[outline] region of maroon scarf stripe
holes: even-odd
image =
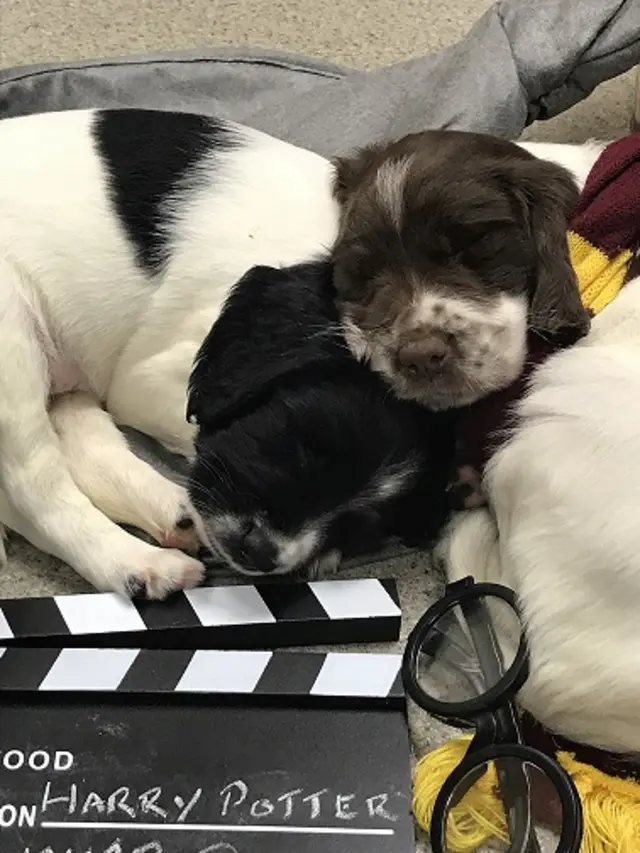
[[[635,252],[640,246],[640,133],[633,133],[612,143],[605,148],[590,173],[574,213],[569,229],[583,237],[610,257],[625,249]]]

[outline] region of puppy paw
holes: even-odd
[[[117,482],[117,489],[112,482],[110,490],[105,487],[99,492],[93,491],[90,496],[93,503],[111,520],[143,531],[162,547],[181,550],[196,556],[201,545],[194,518],[195,511],[191,508],[186,487],[166,477],[146,463],[136,460],[127,482]]]
[[[139,570],[130,572],[125,578],[122,592],[129,597],[142,597],[148,599],[161,600],[178,591],[193,588],[203,583],[205,575],[205,567],[203,563],[177,550],[164,550],[157,548],[152,548],[153,553],[146,557],[144,564]]]
[[[457,470],[457,478],[449,484],[448,490],[452,505],[454,510],[463,510],[479,508],[487,502],[482,487],[482,476],[472,465],[460,465]]]
[[[184,505],[180,505],[176,520],[166,528],[166,529],[160,536],[159,540],[161,545],[166,548],[177,549],[193,555],[197,555],[202,547],[202,544],[199,538],[194,520],[192,516]]]
[[[308,567],[307,574],[307,579],[311,581],[319,580],[337,573],[342,562],[342,554],[339,550],[335,549],[320,556]]]

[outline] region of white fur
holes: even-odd
[[[376,172],[375,183],[377,193],[391,220],[396,229],[401,230],[402,226],[403,213],[405,208],[405,189],[406,181],[414,160],[413,156],[407,156],[400,159],[384,161]]]
[[[439,382],[438,377],[433,376],[429,384],[427,405],[434,410],[469,405],[491,392],[507,387],[521,374],[526,353],[527,303],[526,297],[499,293],[489,305],[486,301],[481,307],[463,298],[450,298],[427,292],[420,295],[411,306],[409,325],[426,335],[435,332],[455,335],[460,367],[467,377],[466,387],[456,390],[455,399],[446,381]],[[369,366],[392,384],[397,395],[417,400],[415,384],[409,382],[395,367],[389,354],[388,342],[382,335],[377,343],[369,341],[363,332],[347,317],[343,322],[343,333],[350,349],[356,357],[367,362]]]
[[[455,336],[460,355],[460,360],[469,379],[469,386],[464,397],[460,393],[460,404],[469,404],[484,396],[488,391],[506,387],[522,373],[526,351],[526,335],[528,307],[526,297],[499,293],[491,300],[491,304],[480,306],[462,298],[453,299],[427,292],[420,295],[413,308],[411,324],[417,328],[431,329]]]
[[[581,145],[535,142],[521,142],[516,143],[521,147],[538,158],[552,162],[567,169],[571,173],[579,187],[583,187],[589,173],[599,155],[607,143],[602,141],[590,140]]]
[[[153,281],[136,265],[133,249],[111,207],[103,166],[89,134],[93,111],[72,111],[4,120],[0,125],[0,524],[20,532],[37,547],[66,561],[98,588],[124,592],[141,583],[150,595],[162,597],[173,589],[198,583],[203,577],[203,564],[178,550],[162,550],[131,536],[113,522],[135,522],[165,545],[197,547],[196,534],[175,526],[185,512],[186,492],[134,457],[112,421],[141,430],[171,449],[191,456],[194,429],[185,419],[187,381],[196,352],[217,316],[231,286],[253,264],[285,265],[308,259],[332,245],[337,227],[337,210],[330,191],[331,167],[323,158],[245,128],[235,128],[243,144],[201,166],[194,184],[173,199],[165,213],[172,236],[171,259],[160,277]]]
[[[480,509],[457,516],[437,550],[452,580],[470,573],[478,579],[506,584],[518,594],[531,649],[531,675],[521,694],[522,704],[547,726],[565,736],[617,751],[640,752],[640,405],[640,278],[627,284],[613,303],[595,318],[590,335],[573,348],[552,357],[536,371],[530,391],[519,405],[517,426],[510,440],[491,460],[485,480],[491,511]],[[579,162],[586,151],[567,147],[559,153],[570,164],[573,149]]]

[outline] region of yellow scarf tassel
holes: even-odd
[[[583,810],[584,832],[580,853],[640,853],[640,784],[631,779],[621,779],[609,776],[588,765],[578,762],[569,753],[561,752],[556,757],[561,766],[569,773],[579,793]],[[495,768],[491,765],[488,772],[479,780],[459,804],[452,809],[447,825],[447,840],[450,853],[473,853],[492,838],[509,841],[502,806],[495,795],[496,785]],[[470,734],[447,743],[423,757],[417,764],[414,781],[413,811],[418,824],[428,832],[437,795],[448,776],[464,758],[471,740]]]

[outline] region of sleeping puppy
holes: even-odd
[[[566,237],[567,221],[579,196],[574,176],[560,164],[542,160],[515,144],[483,135],[450,131],[430,131],[408,136],[388,146],[374,146],[337,163],[335,185],[341,210],[339,234],[333,252],[336,269],[335,283],[350,346],[390,383],[399,397],[418,400],[434,410],[466,405],[511,384],[523,370],[528,330],[544,336],[570,332],[579,337],[587,332],[590,320],[581,303],[569,258]]]
[[[455,412],[436,414],[414,402],[397,400],[382,379],[356,360],[348,350],[335,304],[331,263],[320,261],[281,270],[258,266],[247,273],[233,289],[217,321],[199,351],[189,387],[188,413],[197,422],[196,455],[188,487],[204,541],[216,555],[244,575],[279,574],[336,566],[342,557],[372,551],[391,535],[409,544],[426,544],[440,528],[447,514],[445,492],[453,457]]]
[[[88,110],[5,119],[0,126],[0,526],[19,532],[37,547],[69,563],[96,588],[127,593],[134,589],[156,598],[203,581],[204,565],[182,551],[199,548],[185,488],[166,479],[131,452],[116,424],[136,429],[176,452],[192,458],[196,426],[186,420],[187,385],[194,359],[235,282],[253,265],[296,265],[335,247],[339,304],[351,353],[384,374],[401,397],[414,397],[436,408],[459,405],[504,384],[521,366],[526,326],[585,325],[575,303],[564,255],[564,227],[573,189],[562,168],[536,160],[510,144],[445,132],[417,135],[383,151],[380,147],[333,165],[325,159],[239,125],[194,115],[141,110]],[[161,548],[128,534],[115,522],[133,524],[151,535]]]

